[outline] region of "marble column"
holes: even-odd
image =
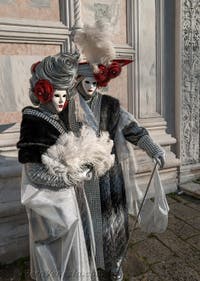
[[[199,177],[200,173],[200,153],[199,149],[200,127],[199,119],[200,113],[200,34],[200,24],[199,20],[200,14],[200,0],[182,0],[177,3],[177,17],[179,21],[179,25],[177,25],[177,31],[181,36],[177,39],[176,54],[178,58],[176,63],[177,69],[176,101],[177,105],[177,120],[176,129],[179,142],[179,152],[181,161],[180,174],[180,183],[186,182],[192,179]]]

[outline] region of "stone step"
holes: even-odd
[[[194,197],[200,199],[200,184],[198,183],[197,183],[190,181],[191,182],[184,183],[179,185],[180,189],[185,192],[185,193]]]
[[[6,244],[2,246],[0,246],[0,263],[4,264],[6,263],[10,263],[18,259],[18,258],[25,257],[29,256],[29,240],[27,235],[20,238],[15,239],[9,243]],[[13,280],[15,279],[11,279],[9,280]]]
[[[24,213],[25,211],[25,207],[19,202],[21,201],[14,201],[10,202],[0,203],[0,218],[3,218],[17,215],[18,214]]]
[[[20,123],[11,123],[13,124],[8,124],[0,125],[0,133],[3,134],[15,133],[19,133],[20,129]]]
[[[21,174],[22,166],[18,161],[16,157],[12,159],[14,160],[8,160],[5,158],[0,158],[0,178],[3,179],[13,177],[19,177]]]

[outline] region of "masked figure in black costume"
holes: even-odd
[[[110,137],[114,142],[113,152],[115,155],[115,165],[103,176],[98,178],[94,177],[85,183],[85,190],[92,217],[95,237],[97,255],[96,256],[96,267],[104,270],[110,273],[111,280],[116,280],[121,281],[123,278],[123,273],[121,267],[119,268],[128,239],[128,218],[127,201],[125,189],[125,184],[127,169],[128,168],[122,165],[123,161],[131,157],[127,147],[127,141],[142,148],[150,157],[155,159],[159,164],[161,168],[164,166],[165,158],[163,149],[153,141],[148,132],[145,128],[140,126],[133,116],[120,106],[119,100],[108,95],[103,95],[98,91],[99,87],[107,86],[108,82],[119,75],[123,67],[132,61],[119,59],[117,60],[112,60],[109,66],[101,65],[98,66],[98,71],[93,69],[91,65],[87,62],[79,64],[76,89],[70,102],[68,107],[61,113],[61,118],[68,128],[77,133],[83,124],[90,126],[98,135],[103,131],[107,131]]]

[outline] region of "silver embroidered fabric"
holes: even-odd
[[[61,53],[54,56],[49,56],[44,58],[41,62],[36,65],[35,70],[32,74],[30,81],[32,87],[33,89],[38,80],[43,79],[47,80],[53,85],[55,89],[64,89],[71,88],[74,86],[75,82],[75,78],[77,73],[78,67],[78,59],[79,55],[76,51],[75,53]]]
[[[104,269],[104,260],[103,249],[102,244],[103,246],[102,227],[102,219],[101,208],[100,191],[99,182],[98,178],[93,177],[91,181],[87,181],[84,185],[85,189],[85,191],[89,206],[92,219],[94,232],[96,248],[96,267]]]
[[[70,128],[76,135],[79,131],[81,123],[87,124],[95,130],[97,134],[99,134],[100,114],[101,105],[101,101],[102,95],[96,92],[96,93],[92,100],[86,101],[78,94],[76,94],[69,104],[68,118],[69,122]],[[89,181],[85,182],[84,186],[92,218],[94,228],[94,232],[96,248],[96,255],[95,259],[96,259],[97,268],[104,268],[103,244],[103,240],[102,233],[103,233],[102,226],[102,222],[101,203],[100,194],[99,179],[94,177]],[[80,121],[80,115],[83,118]],[[78,109],[76,107],[78,103]]]
[[[100,117],[101,105],[102,95],[97,92],[96,92],[94,97],[90,103],[89,106],[91,109],[94,115],[98,125],[98,132],[99,130],[100,121]]]
[[[68,107],[68,117],[70,130],[76,134],[78,134],[81,127],[81,123],[76,119],[75,108],[75,103],[73,99],[72,98],[69,102]]]
[[[152,138],[148,135],[145,135],[141,137],[137,144],[141,149],[145,150],[148,155],[153,158],[155,158],[159,156],[164,155],[164,151],[160,146],[153,142]]]
[[[68,186],[67,186],[63,178],[63,175],[54,175],[50,174],[48,170],[45,166],[44,164],[38,163],[26,163],[25,165],[25,169],[26,173],[29,178],[29,180],[35,184],[37,184],[40,188],[44,187],[45,188],[49,188],[53,190],[58,190],[64,188],[70,187]]]
[[[70,100],[68,107],[68,117],[70,129],[75,133],[78,133],[81,126],[81,123],[88,125],[93,128],[96,133],[99,134],[100,113],[101,105],[101,100],[102,96],[100,93],[96,92],[94,96],[91,100],[87,101],[84,100],[84,99],[80,94],[76,93],[73,98],[73,99]]]

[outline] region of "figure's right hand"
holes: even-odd
[[[159,155],[153,157],[158,164],[161,169],[163,169],[166,161],[165,157],[165,153],[163,153]]]

